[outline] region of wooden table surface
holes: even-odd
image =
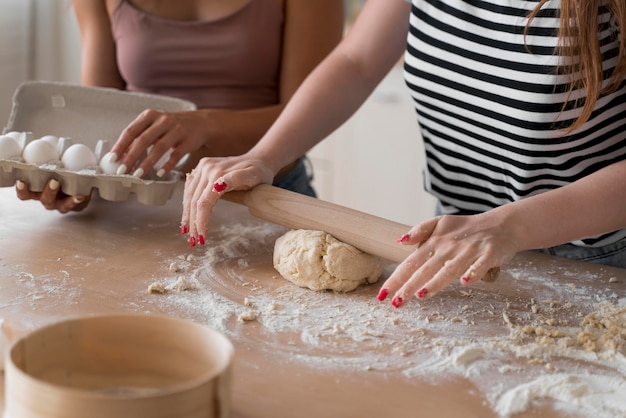
[[[306,290],[289,290],[294,286],[278,278],[272,267],[272,240],[282,229],[251,217],[243,206],[220,201],[211,226],[216,231],[204,247],[190,248],[179,232],[181,186],[166,206],[148,207],[133,201],[117,203],[96,200],[84,213],[63,215],[44,210],[38,202],[19,202],[12,187],[0,190],[0,315],[17,335],[69,316],[113,313],[159,313],[215,324],[215,320],[204,320],[217,312],[209,312],[221,299],[212,305],[207,303],[208,292],[214,292],[234,306],[219,324],[235,346],[234,380],[232,390],[233,417],[322,417],[498,417],[490,406],[481,381],[462,374],[430,379],[410,375],[390,357],[397,333],[377,335],[378,345],[370,345],[371,339],[346,338],[347,330],[323,334],[324,344],[307,343],[294,327],[285,330],[271,329],[261,321],[242,322],[235,317],[251,303],[245,297],[260,291],[268,299],[256,298],[257,303],[294,294],[311,300],[301,302],[304,310],[319,297],[344,305],[346,317],[353,311],[363,315],[365,303],[377,303],[374,298],[379,286],[373,285],[349,295],[322,295]],[[495,284],[478,286],[475,301],[482,297],[492,306],[502,300],[531,300],[547,290],[541,282],[561,283],[601,295],[625,294],[626,271],[525,252],[512,261]],[[466,311],[469,305],[460,298],[474,296],[455,288],[440,300],[431,302],[438,312],[426,312],[429,308],[414,301],[403,309],[403,317],[392,318],[396,311],[385,303],[374,308],[394,324],[401,323],[412,312],[426,319],[420,332],[427,333],[435,318],[453,310]],[[183,296],[152,295],[146,291],[151,282],[172,280],[191,271],[173,272],[171,260],[194,264],[193,277],[205,286],[202,298],[192,291]],[[478,314],[468,326],[471,332],[510,333],[499,311],[488,321]],[[544,402],[515,417],[568,416]],[[236,240],[241,232],[253,231],[262,244]],[[380,347],[387,352],[369,367],[366,357]],[[223,249],[227,242],[244,247],[234,256]],[[219,258],[210,264],[206,251],[218,249],[218,244],[223,248],[210,257]],[[532,271],[532,280],[525,281],[524,271]],[[571,301],[575,304],[581,292],[573,292]],[[449,324],[461,321],[449,314]],[[411,358],[411,351],[394,356]],[[269,231],[269,239],[262,239],[263,231]],[[617,283],[608,283],[611,277],[618,278]],[[185,299],[185,303],[176,302],[176,297]],[[299,316],[313,315],[306,311]]]

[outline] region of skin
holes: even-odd
[[[191,154],[184,169],[192,169],[202,157],[238,155],[246,152],[255,145],[276,119],[298,87],[315,66],[337,45],[343,35],[343,2],[339,0],[318,0],[311,2],[296,0],[275,0],[285,9],[285,22],[279,91],[279,103],[271,106],[244,110],[208,109],[180,112],[166,112],[148,110],[139,115],[122,133],[112,149],[118,161],[128,167],[138,167],[133,173],[138,176],[148,173],[165,152],[172,148],[172,153],[160,173],[163,177],[176,166],[184,155]],[[110,17],[119,0],[73,0],[81,37],[81,78],[84,85],[125,89],[125,83],[120,74],[115,57],[115,44],[110,27]],[[237,11],[250,0],[180,0],[175,2],[152,0],[131,0],[134,6],[149,13],[166,18],[185,21],[217,19]],[[23,200],[33,199],[40,200],[45,208],[62,212],[83,210],[90,196],[68,196],[48,185],[42,193],[31,192],[25,182],[23,188],[16,187],[18,197]],[[278,175],[292,167],[297,157],[285,163],[276,173]],[[150,146],[152,151],[136,166],[140,158]]]
[[[457,279],[464,285],[470,285],[485,277],[489,280],[491,268],[496,270],[520,251],[553,246],[626,227],[626,186],[623,180],[626,175],[626,160],[607,167],[569,185],[500,207],[478,215],[466,216],[447,215],[434,218],[415,226],[398,240],[405,245],[413,246],[415,250],[401,263],[382,286],[379,300],[391,296],[393,306],[400,307],[413,298],[428,299]],[[353,28],[344,40],[306,80],[277,121],[257,145],[244,155],[230,158],[204,158],[185,185],[182,222],[184,231],[188,230],[191,243],[202,242],[208,234],[211,212],[221,195],[232,190],[245,190],[261,183],[270,183],[274,175],[285,163],[302,154],[342,124],[364,101],[404,51],[410,6],[402,0],[368,0]]]

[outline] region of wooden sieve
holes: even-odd
[[[12,344],[6,356],[6,395],[5,418],[227,418],[230,414],[230,385],[233,348],[228,339],[218,332],[192,322],[159,315],[114,315],[88,317],[66,320],[29,333]]]

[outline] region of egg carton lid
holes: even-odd
[[[69,83],[41,81],[27,81],[18,86],[14,94],[11,114],[3,133],[14,131],[29,132],[32,139],[48,135],[69,138],[72,142],[85,144],[95,151],[99,142],[114,143],[124,129],[144,110],[151,109],[166,111],[196,110],[196,106],[190,101],[152,94],[123,91],[117,89],[85,86]],[[171,197],[182,173],[174,170],[162,179],[157,177],[142,179],[129,175],[107,175],[89,171],[73,172],[61,168],[31,165],[20,161],[0,160],[0,187],[13,186],[18,179],[26,181],[32,191],[42,191],[49,180],[54,178],[60,181],[62,190],[68,194],[89,194],[95,187],[103,199],[115,201],[127,200],[132,192],[140,203],[155,206],[165,204]]]

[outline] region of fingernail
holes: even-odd
[[[57,190],[59,186],[59,182],[57,180],[53,179],[49,181],[49,188],[54,191],[55,190]]]
[[[377,296],[377,299],[380,301],[384,301],[387,297],[389,292],[388,291],[386,288],[381,288]]]
[[[128,167],[124,164],[121,164],[118,168],[116,172],[117,175],[121,175],[126,174],[127,168]]]
[[[19,180],[17,180],[16,183],[16,188],[19,190],[24,190],[25,187],[25,183]]]
[[[181,234],[187,234],[189,231],[188,225],[186,224],[181,224]]]
[[[222,181],[223,182],[216,182],[213,187],[216,192],[220,192],[224,191],[227,187],[226,183]]]
[[[110,152],[108,158],[108,162],[113,163],[115,163],[116,162],[118,157],[117,156],[115,153]]]
[[[141,168],[138,168],[138,169],[134,171],[133,176],[136,177],[141,178],[143,176],[144,172],[145,171]]]
[[[79,204],[83,202],[84,200],[85,199],[81,196],[75,196],[73,197],[73,201],[75,204]]]
[[[161,168],[161,169],[158,170],[156,174],[158,176],[156,177],[162,178],[165,174],[165,170]]]
[[[402,297],[399,296],[395,296],[392,300],[391,304],[396,308],[398,308],[401,306],[402,306],[403,301]]]
[[[196,245],[196,241],[195,237],[191,236],[189,239],[189,246],[191,247],[195,247]]]
[[[468,276],[463,276],[461,279],[461,281],[465,284],[469,283],[470,281],[470,277]]]
[[[421,299],[425,298],[428,294],[428,289],[424,288],[421,288],[416,294],[419,299]]]
[[[198,241],[200,245],[204,245],[205,244],[205,240],[203,236],[204,235],[199,235],[198,237]]]
[[[410,235],[408,234],[404,234],[404,235],[399,238],[398,238],[397,242],[400,243],[407,241],[410,237]]]

